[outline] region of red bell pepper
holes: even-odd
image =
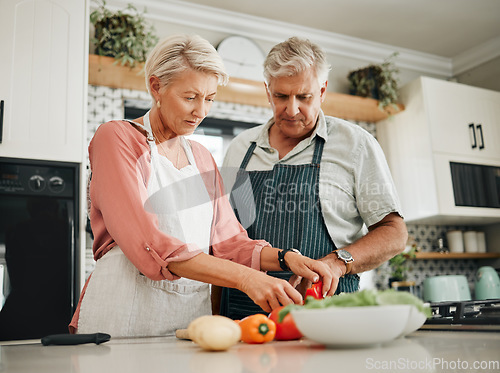
[[[281,306],[276,308],[270,313],[268,317],[276,323],[276,329],[275,340],[293,340],[298,339],[302,337],[302,335],[296,326],[296,325],[290,312],[285,316],[281,322],[279,320],[279,313],[285,306]]]
[[[310,288],[306,290],[305,297],[306,299],[308,296],[312,296],[315,299],[323,299],[322,286],[323,285],[321,281],[317,281],[319,282],[313,284]]]

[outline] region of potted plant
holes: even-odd
[[[398,52],[394,52],[380,64],[372,64],[366,67],[353,71],[348,74],[348,79],[350,83],[350,94],[365,97],[370,97],[378,100],[380,110],[386,110],[388,106],[393,106],[396,110],[400,110],[396,104],[398,97],[398,80],[396,75],[400,72],[394,63],[394,59],[398,54]]]
[[[408,259],[412,259],[416,257],[416,253],[418,250],[415,243],[408,251],[398,254],[392,258],[388,261],[391,272],[389,279],[389,288],[395,288],[399,290],[410,290],[416,283],[408,281]]]
[[[140,13],[132,4],[128,4],[126,10],[113,12],[107,8],[105,0],[96,3],[99,5],[90,15],[90,20],[95,29],[95,35],[91,40],[95,47],[95,52],[97,55],[114,57],[119,62],[123,65],[127,64],[132,68],[138,63],[144,62],[150,49],[158,42],[158,38],[155,34],[154,26],[147,23],[144,18],[144,13]]]

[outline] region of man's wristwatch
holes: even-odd
[[[339,249],[332,252],[335,253],[339,259],[343,261],[346,265],[346,271],[344,275],[346,275],[350,273],[352,268],[352,264],[354,260],[352,256],[348,251],[343,249]]]
[[[298,254],[301,255],[300,251],[296,250],[298,249],[291,248],[287,248],[289,249],[284,249],[278,252],[278,261],[280,266],[283,271],[289,271],[290,269],[287,265],[285,261],[285,257],[286,253],[290,251]]]

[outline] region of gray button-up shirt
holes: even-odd
[[[311,136],[303,140],[281,160],[277,151],[269,145],[269,129],[274,123],[274,118],[265,124],[243,131],[231,143],[224,158],[223,168],[232,167],[239,167],[251,143],[255,141],[257,145],[246,169],[248,171],[258,171],[270,170],[277,164],[297,165],[311,163],[314,149],[316,135],[326,140],[320,166],[319,195],[323,216],[331,237],[338,248],[347,246],[366,234],[368,227],[378,222],[390,213],[395,212],[402,216],[400,204],[384,154],[379,144],[373,136],[357,125],[337,118],[326,116],[320,111],[318,123]]]

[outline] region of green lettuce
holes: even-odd
[[[285,306],[279,313],[279,323],[291,311],[295,309],[309,309],[335,307],[357,307],[370,306],[385,305],[408,304],[413,305],[428,318],[431,316],[431,311],[429,306],[424,304],[419,298],[408,292],[404,291],[396,291],[392,289],[379,291],[371,289],[367,289],[352,293],[343,293],[318,300],[311,297],[306,297],[304,305],[297,305],[293,304]]]

